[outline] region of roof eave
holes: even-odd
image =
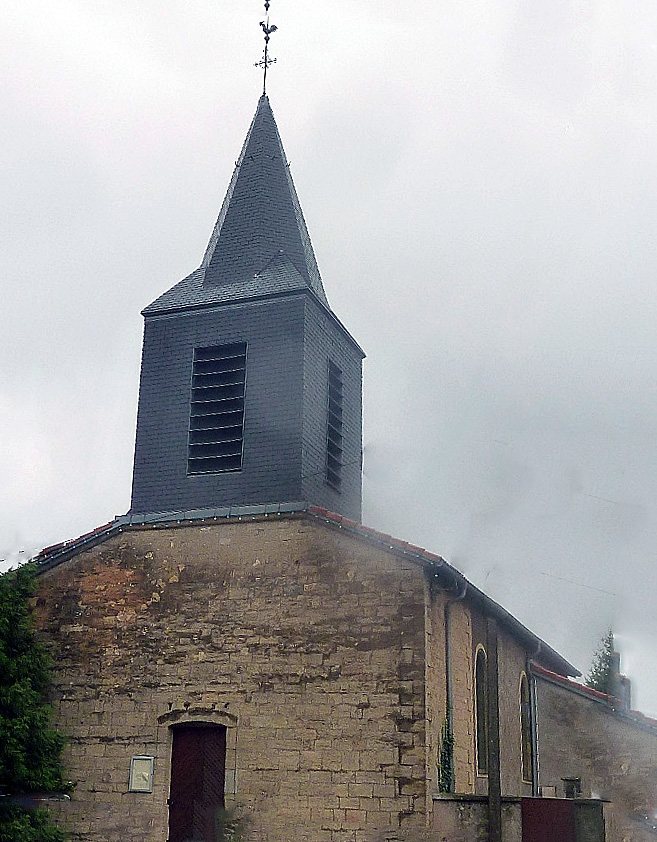
[[[301,288],[282,292],[263,293],[257,295],[223,301],[207,302],[201,302],[197,304],[190,304],[176,305],[155,310],[151,310],[151,304],[140,312],[145,319],[153,319],[187,312],[190,313],[221,308],[262,301],[288,298],[307,295],[331,320],[359,354],[363,360],[366,356],[364,351],[341,321],[335,314],[321,299],[309,285]]]
[[[549,662],[563,675],[577,677],[582,673],[498,603],[474,585],[461,573],[440,556],[429,552],[424,549],[368,528],[341,516],[316,507],[311,507],[311,512],[330,521],[344,529],[356,531],[362,537],[371,540],[393,552],[403,553],[422,565],[429,571],[451,578],[451,584],[455,591],[462,592],[466,588],[466,596],[480,604],[483,610],[499,621],[501,625],[517,637],[524,641],[536,656]]]

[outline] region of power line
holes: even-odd
[[[543,571],[536,571],[541,575],[550,578],[574,585],[585,589],[592,590],[616,597],[620,596],[617,593],[593,586],[589,585],[552,574],[546,573]]]

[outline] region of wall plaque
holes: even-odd
[[[154,757],[150,756],[134,756],[131,758],[130,769],[129,790],[132,792],[147,792],[149,793],[153,791],[153,779]]]

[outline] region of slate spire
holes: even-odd
[[[293,291],[306,288],[313,292],[324,306],[329,307],[310,239],[273,113],[267,95],[261,95],[200,268],[147,307],[144,314],[191,306],[231,301]]]
[[[219,284],[249,279],[260,274],[272,263],[289,261],[316,293],[325,298],[315,257],[268,97],[264,94],[260,99],[202,264],[205,269],[204,284]]]

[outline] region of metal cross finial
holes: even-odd
[[[263,69],[264,73],[263,84],[263,95],[266,95],[266,80],[268,67],[276,62],[276,58],[270,59],[268,49],[271,34],[277,31],[277,26],[269,24],[269,14],[270,0],[265,0],[266,20],[259,22],[264,34],[265,46],[263,58],[254,65]]]

